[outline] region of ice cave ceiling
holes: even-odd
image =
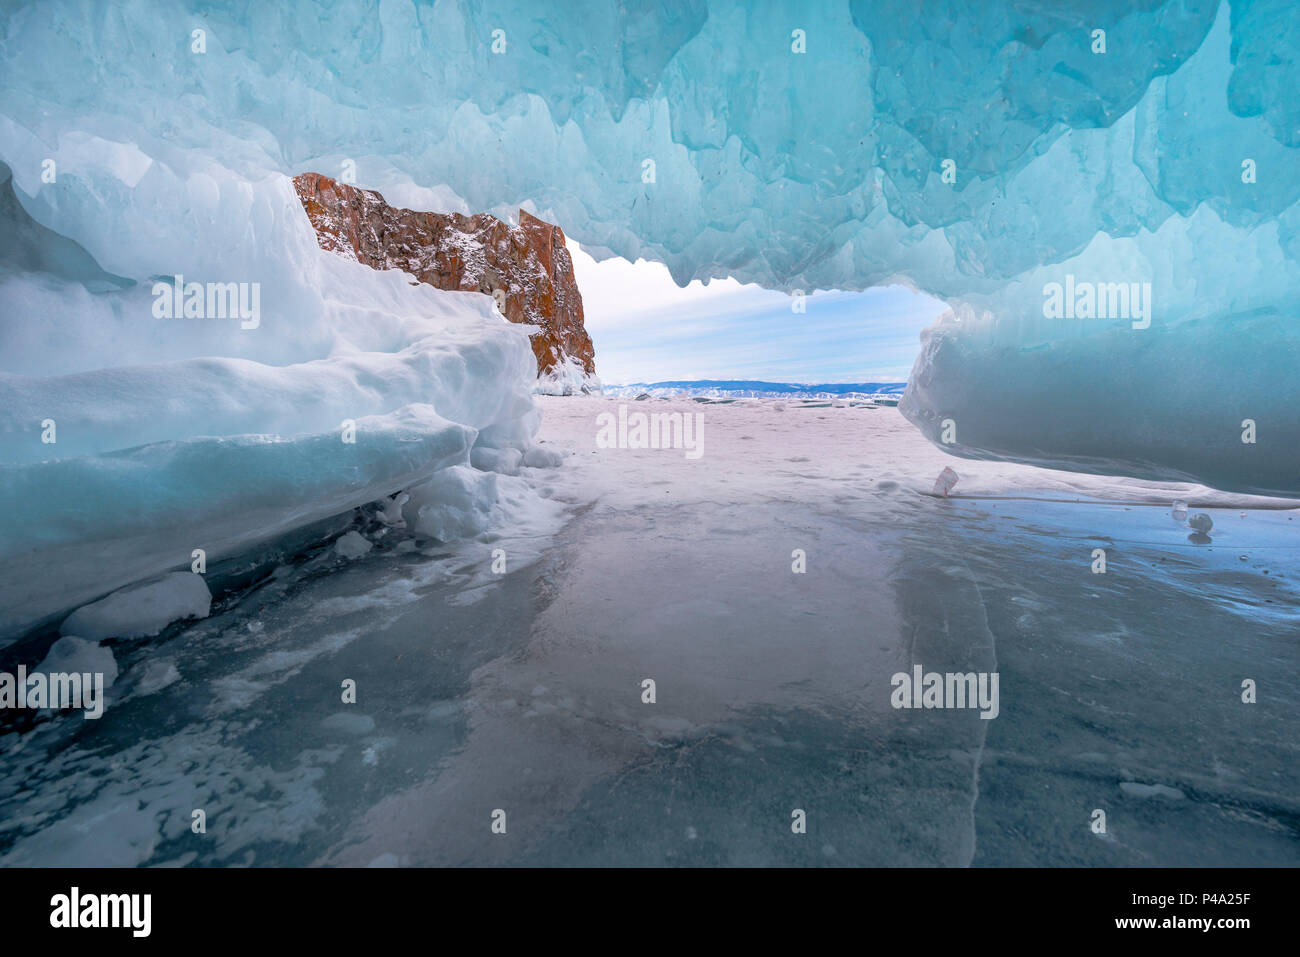
[[[1189,477],[1245,492],[1300,493],[1300,339],[1295,320],[1300,184],[1300,18],[1290,0],[1047,0],[1043,2],[593,2],[73,3],[9,3],[0,15],[0,150],[26,211],[41,224],[80,243],[110,275],[134,278],[264,266],[285,199],[282,178],[310,169],[469,211],[532,208],[597,254],[662,260],[678,282],[728,275],[780,289],[859,288],[901,279],[950,301],[954,313],[932,329],[913,375],[905,412],[937,442],[945,419],[956,423],[955,453],[1161,477]],[[1082,283],[1150,286],[1148,326],[1132,315],[1048,317],[1044,289],[1069,277]],[[1260,442],[1243,452],[1240,421],[1260,419]],[[56,161],[61,188],[41,188],[44,161]],[[1193,416],[1194,394],[1215,398]]]

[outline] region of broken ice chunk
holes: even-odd
[[[98,641],[112,637],[129,639],[155,636],[174,621],[193,618],[207,618],[210,612],[211,594],[202,576],[185,571],[169,573],[159,578],[125,587],[100,600],[77,609],[60,625],[60,634]]]
[[[400,508],[409,500],[409,494],[404,491],[400,491],[392,497],[379,500],[380,510],[377,517],[382,523],[390,527],[401,529],[407,527]]]
[[[554,450],[545,448],[541,446],[533,446],[526,451],[523,457],[523,466],[538,468],[552,468],[562,464],[563,458],[562,454]]]
[[[367,554],[373,547],[372,543],[359,533],[354,530],[348,532],[339,538],[335,544],[335,552],[345,559],[352,560],[359,558]]]
[[[1180,500],[1174,500],[1171,515],[1175,521],[1182,523],[1187,520],[1187,503]]]
[[[1207,514],[1203,513],[1199,513],[1190,518],[1189,525],[1195,530],[1202,533],[1207,533],[1212,529],[1213,525],[1212,518]]]
[[[947,497],[950,491],[958,481],[959,477],[955,471],[950,467],[945,466],[937,478],[934,485],[933,495]]]
[[[32,669],[32,673],[79,673],[102,674],[104,688],[112,685],[119,673],[112,650],[102,646],[98,642],[68,635],[57,640],[50,648],[44,659]]]

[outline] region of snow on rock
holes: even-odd
[[[111,650],[102,646],[98,642],[71,635],[59,638],[51,647],[45,658],[30,671],[34,673],[78,673],[103,674],[103,684],[107,689],[118,677],[118,668]]]
[[[469,217],[456,213],[421,212],[390,206],[377,191],[356,188],[317,173],[302,173],[293,182],[322,247],[377,269],[400,269],[439,289],[481,292],[493,297],[507,320],[539,327],[531,341],[540,377],[539,391],[581,391],[585,385],[600,390],[594,367],[594,348],[584,325],[583,306],[562,229],[519,209],[517,227],[485,213]]]
[[[155,636],[174,621],[207,618],[211,604],[211,593],[202,575],[187,571],[170,573],[158,579],[123,588],[100,600],[80,608],[63,621],[59,628],[62,635],[74,635],[97,641],[107,638],[138,638]]]
[[[603,386],[599,377],[578,359],[572,356],[564,356],[548,370],[541,372],[534,390],[537,394],[560,395],[593,394],[603,394]]]

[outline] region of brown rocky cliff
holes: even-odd
[[[551,373],[570,356],[589,374],[594,374],[594,348],[584,325],[583,305],[562,230],[520,210],[518,226],[512,226],[487,213],[470,216],[413,211],[389,206],[378,192],[356,188],[316,173],[304,173],[294,178],[295,187],[322,248],[343,254],[375,269],[401,269],[440,289],[493,293],[504,290],[504,315],[511,322],[536,324],[541,330],[531,338],[540,374]]]

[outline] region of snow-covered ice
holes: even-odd
[[[103,675],[103,683],[105,687],[111,686],[117,678],[118,670],[112,650],[95,641],[69,635],[59,638],[50,648],[47,654],[31,671],[48,674],[55,673],[99,673]]]
[[[255,330],[224,319],[154,320],[146,277],[161,272],[205,273],[187,257],[201,254],[179,232],[172,242],[115,245],[113,269],[140,281],[85,298],[82,275],[16,273],[15,283],[36,282],[63,297],[63,307],[47,306],[62,330],[57,344],[23,341],[0,351],[0,527],[0,643],[127,585],[191,566],[197,548],[208,564],[241,555],[284,534],[401,492],[452,466],[469,462],[471,452],[524,455],[540,418],[531,397],[536,370],[526,331],[497,317],[488,297],[411,285],[400,273],[371,270],[321,251],[287,179],[271,178],[249,187],[248,200],[260,205],[261,253],[242,265],[226,262],[225,272],[262,285],[264,316]],[[29,232],[38,228],[20,204],[11,202],[1,210]],[[13,309],[36,308],[11,287],[3,287],[0,296]],[[19,335],[20,323],[5,323],[4,334]],[[0,261],[0,284],[12,272]]]
[[[341,536],[334,544],[334,549],[340,557],[350,560],[361,558],[371,551],[374,545],[357,531],[351,530]]]
[[[1290,747],[1300,716],[1291,688],[1300,678],[1290,647],[1300,616],[1300,517],[1294,502],[1233,495],[1178,483],[1150,483],[971,460],[947,499],[932,495],[933,477],[951,462],[892,409],[657,401],[665,411],[704,411],[710,442],[698,461],[670,451],[599,448],[597,417],[618,400],[544,396],[539,445],[565,454],[561,468],[489,475],[502,486],[485,531],[459,541],[400,550],[385,532],[363,562],[308,552],[162,640],[117,647],[124,678],[151,688],[155,660],[184,675],[71,737],[58,720],[1,737],[6,772],[0,780],[0,859],[7,863],[392,864],[1296,864],[1297,765]],[[969,711],[893,709],[889,676],[918,664],[937,671],[998,671],[1002,705],[995,721]],[[1205,544],[1168,516],[1175,499],[1215,519]],[[816,842],[788,839],[792,807],[806,809]],[[486,814],[507,808],[511,841],[493,840]],[[207,839],[191,836],[187,816],[199,804],[210,809]],[[549,514],[519,498],[528,482],[541,482]],[[1107,809],[1106,841],[1088,830],[1095,807]],[[1259,703],[1241,703],[1243,675],[1260,682]],[[358,704],[340,704],[339,681],[357,679]],[[1106,549],[1106,574],[1093,573],[1094,548]],[[656,681],[656,704],[642,703],[644,679]],[[806,572],[793,573],[794,550],[805,552]],[[465,508],[478,501],[472,482],[463,484]]]
[[[174,572],[155,580],[130,586],[74,611],[60,626],[60,633],[98,641],[108,638],[138,638],[155,636],[172,622],[207,617],[211,604],[211,594],[203,577],[189,572]]]

